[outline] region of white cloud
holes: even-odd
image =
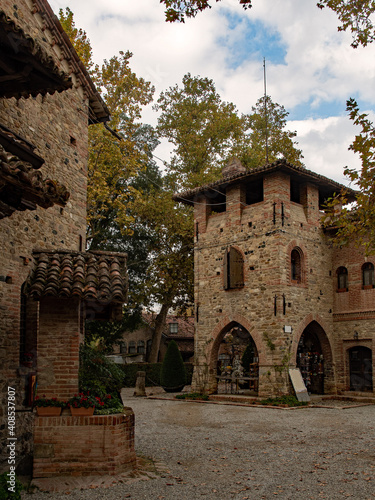
[[[222,98],[235,103],[240,112],[248,112],[263,93],[262,47],[247,53],[249,21],[263,23],[272,36],[277,33],[286,52],[284,62],[267,60],[267,90],[273,101],[283,105],[292,114],[298,108],[300,120],[289,123],[290,129],[298,132],[297,140],[304,154],[306,167],[343,182],[342,170],[345,165],[359,165],[358,158],[346,150],[354,137],[354,127],[346,116],[345,108],[346,98],[356,97],[371,109],[375,103],[375,67],[371,62],[375,57],[375,45],[354,50],[350,47],[351,35],[337,31],[338,21],[335,14],[328,9],[320,10],[316,7],[316,0],[253,0],[253,8],[245,12],[236,0],[223,0],[219,3],[212,2],[213,8],[200,14],[193,20],[187,20],[185,24],[169,24],[164,21],[164,6],[157,0],[49,0],[55,12],[68,5],[75,14],[76,25],[86,30],[93,47],[95,60],[99,63],[122,50],[133,52],[131,67],[138,75],[150,80],[156,86],[156,96],[170,86],[179,83],[186,72],[212,78]],[[144,116],[145,121],[155,124],[156,114],[148,108]],[[240,54],[243,59],[237,66],[230,63]],[[233,29],[233,20],[238,22]],[[301,109],[306,115],[301,117]]]

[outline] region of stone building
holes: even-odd
[[[34,447],[34,477],[72,473],[116,472],[125,468],[134,461],[133,416],[131,411],[112,420],[105,416],[99,418],[35,417],[32,406],[36,384],[39,393],[65,401],[78,391],[79,344],[82,340],[85,317],[107,319],[118,316],[127,291],[126,255],[85,251],[88,138],[88,125],[109,120],[109,112],[53,11],[46,0],[2,0],[0,10],[0,234],[1,247],[0,270],[0,298],[1,470],[9,470],[9,436],[17,437],[14,463],[19,473],[30,471]],[[72,452],[66,445],[78,438],[91,449],[83,460],[79,445]],[[93,435],[108,447],[96,448],[93,442]],[[11,412],[10,421],[6,409],[9,401]],[[115,462],[112,457],[115,453],[121,459]],[[112,443],[114,434],[118,442]]]
[[[288,368],[299,367],[309,392],[332,394],[349,392],[374,392],[373,376],[375,328],[374,256],[366,257],[362,251],[351,246],[339,249],[333,246],[334,230],[324,230],[320,220],[325,200],[335,192],[339,192],[343,186],[325,177],[282,161],[247,171],[238,160],[232,160],[222,171],[222,180],[176,195],[175,200],[195,206],[195,366],[192,390],[217,391],[219,376],[223,376],[223,363],[239,363],[243,351],[231,358],[224,342],[229,338],[245,339],[252,353],[250,366],[242,367],[236,379],[247,376],[259,395],[284,394],[291,391]],[[227,377],[233,376],[234,366],[224,367]],[[349,199],[355,200],[355,192],[348,189]]]

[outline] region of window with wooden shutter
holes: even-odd
[[[224,261],[224,289],[231,289],[242,288],[244,285],[244,263],[242,255],[239,251],[233,247],[227,249]]]

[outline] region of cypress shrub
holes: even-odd
[[[186,371],[181,354],[175,341],[172,340],[169,344],[162,365],[160,382],[162,387],[168,392],[179,392],[186,384]]]

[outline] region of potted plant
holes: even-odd
[[[180,392],[186,384],[186,371],[181,354],[175,341],[173,339],[169,344],[162,364],[161,373],[161,385],[166,392]]]
[[[95,408],[99,408],[104,406],[104,402],[99,398],[101,397],[91,395],[89,392],[85,393],[81,392],[81,393],[75,395],[67,401],[68,406],[70,410],[72,416],[90,416],[94,414]]]
[[[56,396],[52,398],[47,398],[44,394],[42,397],[36,396],[34,403],[34,405],[36,408],[38,416],[60,416],[62,409],[66,407],[66,402],[57,400]]]

